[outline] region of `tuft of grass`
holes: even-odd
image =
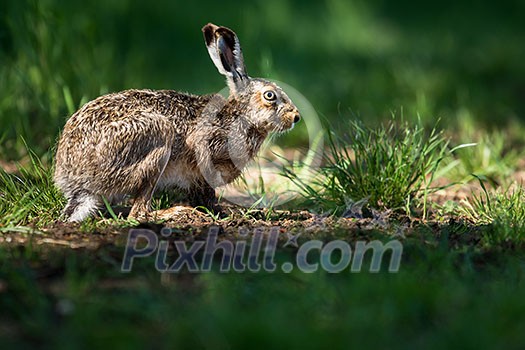
[[[368,206],[379,209],[409,210],[423,204],[423,217],[426,213],[425,196],[433,190],[430,186],[441,162],[448,153],[448,141],[434,127],[428,135],[420,124],[410,125],[406,122],[399,123],[392,119],[386,125],[376,128],[365,127],[360,121],[351,121],[347,134],[340,136],[330,133],[328,154],[325,155],[325,164],[311,183],[302,182],[291,170],[285,170],[284,175],[294,180],[305,198],[325,211],[332,211],[340,214],[356,203],[366,202]]]
[[[513,184],[503,189],[501,187],[494,191],[487,191],[483,181],[479,180],[483,190],[478,194],[474,194],[472,197],[461,210],[461,213],[477,225],[484,225],[482,232],[482,236],[485,244],[489,246],[507,244],[521,246],[525,245],[525,189],[522,184]]]
[[[495,130],[489,131],[482,129],[481,131],[471,117],[466,117],[462,117],[457,134],[459,138],[463,141],[472,143],[472,147],[465,147],[454,153],[454,157],[448,166],[452,169],[448,175],[451,180],[462,182],[468,182],[480,177],[486,178],[490,183],[504,183],[512,174],[517,168],[524,151],[518,151],[516,146],[521,143],[516,136],[513,136],[511,130],[521,130],[520,125],[513,125],[500,130]]]
[[[64,204],[64,198],[56,188],[53,183],[52,176],[52,169],[44,165],[34,153],[29,152],[29,164],[24,166],[19,165],[17,173],[8,173],[0,168],[0,227],[13,227],[26,225],[30,225],[39,228],[54,221],[59,216]]]

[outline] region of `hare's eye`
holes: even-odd
[[[265,91],[263,94],[264,99],[268,101],[275,101],[277,96],[275,92],[271,90],[267,90],[269,91]]]

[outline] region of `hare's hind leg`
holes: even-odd
[[[152,151],[144,158],[131,175],[132,176],[138,178],[136,183],[140,183],[135,195],[135,199],[129,215],[128,217],[140,220],[147,220],[150,210],[151,200],[160,179],[170,158],[171,152],[170,147],[162,147]]]
[[[101,204],[101,200],[100,197],[92,194],[84,193],[76,193],[71,196],[68,200],[68,202],[65,207],[62,214],[69,222],[80,222],[90,216],[94,214]]]

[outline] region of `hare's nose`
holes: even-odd
[[[293,124],[294,122],[294,124],[300,121],[301,117],[300,117],[299,113],[296,113],[294,116]]]

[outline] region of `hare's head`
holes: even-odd
[[[210,23],[203,27],[203,31],[208,51],[212,60],[221,74],[225,75],[230,89],[230,101],[245,105],[241,107],[254,123],[268,131],[282,132],[290,129],[301,119],[297,108],[283,90],[273,82],[257,78],[251,78],[247,75],[241,48],[236,34],[231,30],[225,27],[220,27]]]

